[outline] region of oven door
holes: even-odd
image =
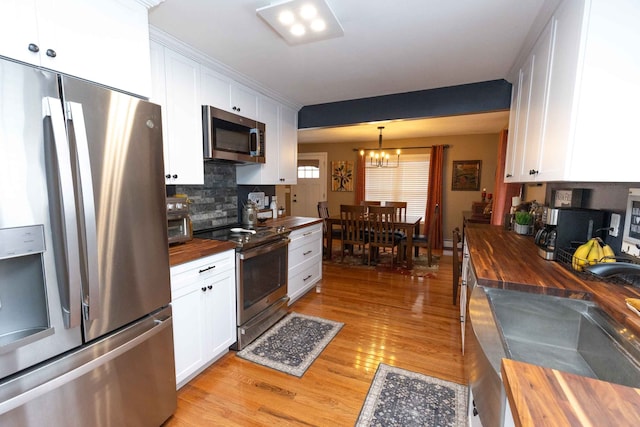
[[[284,239],[238,252],[237,257],[237,325],[241,326],[282,298],[287,295],[288,265],[288,247],[289,239]]]

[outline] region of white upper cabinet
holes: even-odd
[[[153,87],[151,101],[162,106],[163,136],[166,184],[195,185],[204,185],[204,176],[201,107],[200,90],[200,66],[197,62],[159,44],[152,42],[151,47],[151,55]]]
[[[258,120],[264,123],[266,128],[265,142],[266,159],[264,164],[238,166],[236,172],[238,184],[249,185],[294,185],[297,181],[297,112],[293,109],[262,96],[259,100],[259,115]]]
[[[640,55],[635,54],[640,44],[640,33],[637,29],[637,23],[640,19],[640,3],[623,0],[563,0],[555,12],[524,65],[520,67],[520,81],[514,83],[514,98],[512,102],[506,176],[506,182],[557,181],[636,182],[639,178],[635,157],[631,155],[637,142],[635,122],[640,115],[640,107],[636,101],[640,96]],[[548,54],[549,60],[547,69],[538,66]],[[531,80],[526,76],[531,68]],[[529,95],[526,86],[531,83]]]
[[[259,94],[223,75],[203,66],[202,69],[202,99],[203,105],[208,105],[234,113],[254,120],[258,120],[258,112]]]
[[[101,1],[67,0],[3,0],[0,4],[0,55],[99,83],[111,87],[145,97],[150,95],[150,83],[148,12],[146,7],[134,0],[107,0]]]

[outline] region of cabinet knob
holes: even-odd
[[[238,112],[240,111],[240,107],[234,106],[232,108],[233,110]]]
[[[207,289],[206,287],[202,287],[201,289],[204,293]]]
[[[509,173],[505,175],[507,176],[505,177],[509,178],[513,176],[513,175]]]
[[[213,285],[212,287],[212,285],[208,285],[207,288],[210,290],[212,290]]]
[[[177,173],[176,175],[175,173],[172,177],[173,179],[177,179],[178,177]]]
[[[56,51],[52,49],[48,49],[47,48],[46,55],[52,58],[55,58],[57,55]]]
[[[171,175],[170,174],[166,174],[165,177],[166,179],[170,179],[171,177]]]
[[[534,175],[538,173],[538,171],[533,169],[532,168],[529,172],[530,175]]]
[[[35,53],[39,52],[39,46],[33,43],[30,43],[28,46],[28,50]]]

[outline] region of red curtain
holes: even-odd
[[[508,130],[504,130],[499,134],[498,151],[498,158],[493,195],[493,203],[491,220],[491,224],[496,225],[504,225],[504,215],[509,212],[511,205],[511,198],[520,194],[521,187],[520,184],[510,184],[504,183],[506,156],[508,134]]]
[[[442,204],[443,188],[443,171],[444,153],[445,145],[438,145],[432,146],[430,155],[429,180],[429,185],[427,197],[427,203],[425,215],[425,222],[423,228],[423,233],[428,236],[428,228],[434,214],[435,206],[439,204],[440,212],[434,224],[435,229],[433,233],[434,240],[432,243],[432,249],[441,249],[443,245],[442,218],[444,213]]]
[[[356,185],[355,200],[355,204],[359,205],[365,198],[365,163],[362,155],[358,154],[356,161]]]

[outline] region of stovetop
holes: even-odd
[[[289,235],[290,230],[282,226],[278,227],[260,226],[251,228],[245,227],[241,224],[234,224],[225,226],[194,231],[193,236],[199,238],[212,240],[229,241],[235,243],[237,251],[250,248],[282,239]]]

